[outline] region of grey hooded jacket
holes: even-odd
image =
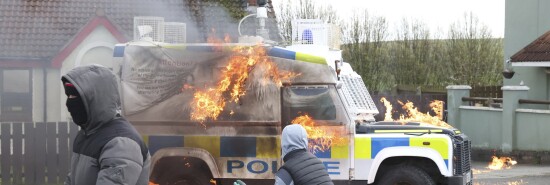
[[[333,184],[322,162],[307,150],[308,144],[307,131],[300,125],[294,124],[286,126],[283,130],[281,142],[284,165],[279,170],[276,174],[275,181],[275,185],[333,185]]]
[[[65,182],[66,185],[93,185],[97,184],[108,185],[114,184],[135,185],[147,185],[149,180],[150,156],[148,150],[137,131],[125,119],[120,116],[120,99],[116,77],[109,69],[98,65],[91,65],[74,68],[61,78],[63,82],[69,82],[73,84],[83,99],[84,105],[86,109],[88,119],[83,129],[81,129],[74,140],[71,161],[70,171]]]

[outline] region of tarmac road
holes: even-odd
[[[474,175],[473,181],[475,185],[523,185],[527,184],[532,185],[550,185],[550,165],[523,164],[519,164],[515,165],[508,169],[498,170],[490,170],[485,167],[490,163],[488,162],[473,162],[472,168]]]

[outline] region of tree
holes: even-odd
[[[391,90],[395,85],[395,79],[390,70],[391,70],[389,63],[389,55],[386,42],[388,35],[388,25],[386,19],[382,17],[370,16],[366,10],[359,12],[355,12],[352,18],[347,21],[343,26],[343,33],[344,45],[342,45],[342,54],[345,61],[350,63],[356,72],[358,72],[363,78],[367,87],[378,91],[383,90]]]
[[[486,25],[480,23],[477,17],[470,12],[464,15],[464,20],[461,22],[457,22],[451,25],[449,31],[449,39],[446,45],[446,51],[449,68],[450,83],[455,84],[482,85],[499,85],[503,82],[500,73],[503,66],[501,60],[503,58],[502,39],[494,39]]]
[[[344,61],[349,62],[355,71],[362,76],[369,90],[377,92],[392,90],[399,86],[420,87],[433,87],[441,89],[448,85],[454,84],[479,85],[499,85],[503,82],[500,73],[502,66],[503,45],[501,38],[493,38],[488,28],[484,25],[471,13],[465,15],[463,21],[458,21],[450,26],[448,32],[448,38],[440,38],[442,31],[431,33],[426,24],[417,20],[404,19],[392,35],[388,30],[388,23],[384,17],[372,16],[365,10],[354,12],[353,17],[344,19],[340,25],[342,29],[342,54]],[[292,41],[292,34],[291,21],[297,19],[320,19],[329,23],[339,23],[335,10],[323,0],[282,0],[277,13],[278,24],[283,38],[287,41]]]
[[[396,79],[397,84],[404,84],[417,86],[430,84],[433,85],[435,72],[433,68],[438,65],[434,61],[434,54],[433,41],[431,38],[430,32],[427,25],[420,21],[403,19],[400,27],[397,28],[396,33],[396,41],[391,43],[391,51],[393,54],[391,60],[393,70],[392,72]]]
[[[415,88],[432,87],[442,89],[448,85],[455,84],[478,85],[498,85],[503,82],[499,72],[502,68],[502,39],[494,39],[487,27],[481,24],[475,16],[470,13],[465,15],[464,21],[455,23],[449,27],[449,38],[443,39],[439,38],[440,33],[431,33],[425,23],[417,20],[404,19],[395,31],[391,41],[388,38],[387,24],[383,17],[372,17],[365,11],[359,14],[355,14],[344,26],[344,43],[342,47],[344,60],[351,63],[353,68],[363,77],[368,88],[374,91],[386,91],[396,87],[406,86]]]

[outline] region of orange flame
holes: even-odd
[[[383,97],[382,97],[380,101],[384,103],[384,105],[386,108],[385,116],[384,121],[391,121],[393,120],[392,116],[392,112],[393,108],[390,102],[388,101]]]
[[[262,85],[266,85],[271,82],[279,87],[282,86],[282,81],[289,80],[299,75],[291,72],[279,70],[277,66],[271,61],[267,54],[266,48],[259,45],[255,46],[244,46],[234,47],[232,50],[233,55],[229,59],[228,64],[221,72],[221,77],[216,87],[205,90],[197,90],[194,95],[194,99],[191,103],[192,110],[191,115],[191,119],[202,123],[208,119],[217,120],[218,116],[222,113],[226,104],[231,102],[238,103],[240,98],[246,94],[246,89],[245,84],[248,79],[251,72],[256,68],[267,69],[262,75],[260,81]],[[216,44],[222,40],[209,38],[209,42]],[[227,42],[229,37],[226,35]]]
[[[344,145],[348,143],[348,139],[341,136],[345,135],[344,131],[342,130],[329,129],[322,127],[318,126],[312,117],[307,114],[297,117],[290,122],[294,124],[299,124],[303,126],[307,133],[309,139],[308,146],[308,150],[313,153],[326,151],[330,148],[334,146],[340,146]]]
[[[439,100],[434,100],[429,104],[432,109],[436,114],[436,116],[432,116],[428,113],[423,113],[418,111],[417,107],[414,106],[413,102],[408,101],[405,103],[398,101],[402,106],[402,109],[407,111],[407,115],[400,115],[399,120],[393,120],[391,113],[392,109],[393,109],[391,103],[384,98],[381,98],[380,102],[383,102],[386,108],[385,118],[384,121],[396,121],[404,123],[409,122],[419,122],[436,126],[448,128],[453,128],[452,126],[442,120],[443,118],[443,106],[444,102]]]
[[[149,184],[147,185],[158,185],[160,184],[152,183],[154,182],[149,182]]]
[[[216,35],[216,31],[213,27],[208,35],[207,39],[207,43],[210,43],[215,44],[213,48],[214,48],[214,51],[223,51],[224,48],[223,48],[222,44],[225,43],[229,43],[231,42],[231,38],[230,38],[229,34],[225,34],[223,40],[218,38]]]
[[[527,184],[529,183],[525,182],[521,179],[518,181],[513,181],[505,182],[505,185],[520,185]],[[478,182],[474,182],[473,185],[488,185],[484,183],[483,184]]]
[[[483,170],[473,169],[472,167],[472,173],[475,175],[484,173],[491,172],[488,170]]]
[[[214,179],[210,179],[209,183],[210,181],[210,184],[215,185],[217,185],[217,181]]]
[[[429,105],[436,114],[436,116],[440,119],[438,120],[443,120],[443,115],[444,109],[443,104],[444,106],[444,102],[439,100],[436,100],[432,101]]]
[[[230,43],[231,42],[231,38],[229,34],[226,33],[224,36],[224,42],[226,43]]]
[[[512,166],[517,164],[517,161],[513,160],[509,157],[500,157],[492,156],[492,161],[487,167],[488,169],[495,170],[502,170],[503,168],[510,169],[511,167]]]
[[[507,182],[507,185],[518,185],[527,184],[525,183],[524,183],[522,179],[519,181],[515,181]]]

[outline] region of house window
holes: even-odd
[[[32,121],[32,106],[31,75],[31,70],[27,69],[4,69],[0,71],[0,75],[2,78],[0,88],[0,109],[1,107],[0,116],[0,121],[5,122],[17,122]]]
[[[12,93],[29,93],[30,91],[30,79],[29,70],[4,70],[3,73],[3,92]]]

